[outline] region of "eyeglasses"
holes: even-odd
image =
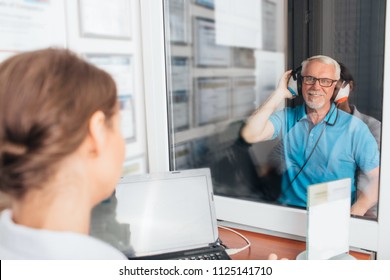
[[[333,83],[337,81],[338,80],[334,80],[327,78],[317,78],[310,76],[302,76],[303,82],[305,84],[310,85],[314,85],[318,79],[319,83],[319,85],[323,87],[331,87]]]

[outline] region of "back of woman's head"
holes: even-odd
[[[341,73],[340,78],[344,81],[348,82],[350,84],[351,92],[354,89],[355,85],[355,81],[353,76],[351,72],[343,63],[339,62],[340,67],[341,71]]]
[[[115,113],[117,101],[115,84],[112,78],[105,72],[79,58],[72,52],[62,49],[45,49],[20,54],[12,57],[0,64],[0,190],[20,199],[30,188],[38,188],[50,179],[56,173],[59,163],[78,148],[87,135],[89,120],[93,113],[100,110],[105,114],[108,126],[111,118]]]

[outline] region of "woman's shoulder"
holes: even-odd
[[[46,260],[53,259],[57,260],[106,259],[111,259],[122,260],[127,258],[120,251],[108,244],[102,241],[87,235],[73,232],[59,231],[54,231],[42,229],[36,229],[15,224],[11,218],[11,213],[8,209],[1,214],[0,223],[0,259],[39,259]]]

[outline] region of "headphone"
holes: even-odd
[[[294,98],[299,95],[302,95],[302,78],[301,74],[302,66],[299,66],[299,67],[292,71],[291,76],[288,83],[288,90],[290,91]]]
[[[294,98],[299,95],[302,95],[302,77],[301,73],[302,69],[302,66],[299,66],[299,67],[292,71],[291,76],[289,80],[287,88],[293,96]],[[350,91],[350,83],[341,79],[337,81],[334,91],[332,101],[338,104],[345,102],[348,98]]]

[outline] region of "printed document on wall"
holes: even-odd
[[[215,0],[215,7],[216,37],[216,43],[220,45],[260,49],[262,48],[262,25],[261,12],[262,8],[261,1],[257,0]]]
[[[10,56],[19,52],[49,47],[51,46],[62,47],[66,46],[64,1],[44,1],[8,0],[0,0],[0,32],[1,36],[0,45],[0,61]]]
[[[131,39],[131,13],[130,2],[126,0],[107,1],[103,0],[80,0],[80,20],[81,32],[83,36],[88,37],[108,38],[119,39]]]
[[[216,37],[215,22],[211,20],[206,19],[196,18],[194,24],[195,46],[195,61],[196,65],[201,66],[229,66],[231,53],[230,52],[230,48],[216,43]]]

